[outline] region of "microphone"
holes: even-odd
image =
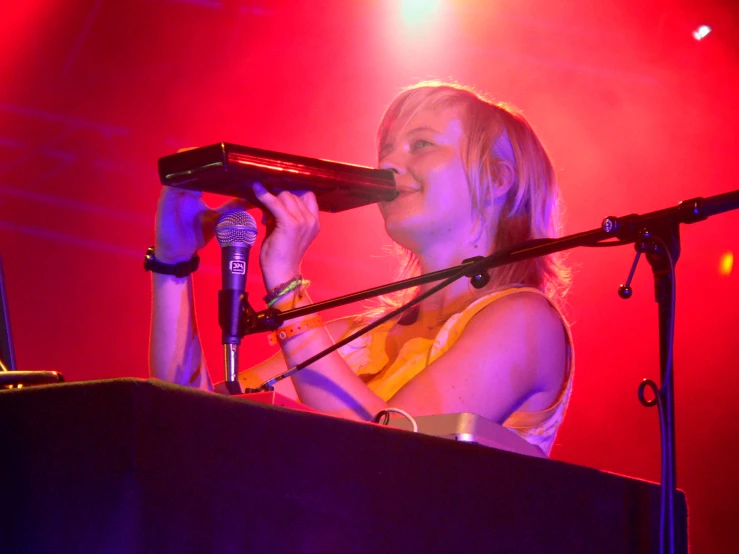
[[[224,349],[225,384],[230,394],[242,394],[237,380],[238,362],[238,349],[243,335],[241,317],[243,306],[247,304],[246,280],[249,250],[256,240],[257,226],[253,217],[245,211],[234,209],[221,214],[215,228],[215,233],[221,248],[222,289],[218,294],[218,315],[222,333],[222,342]]]
[[[398,196],[393,171],[386,169],[379,169],[270,151],[227,143],[222,143],[193,149],[160,158],[157,164],[162,185],[191,190],[216,193],[245,199],[255,206],[264,208],[253,193],[251,183],[258,182],[275,195],[277,190],[309,190],[314,191],[320,211],[336,212],[384,201],[392,201]]]

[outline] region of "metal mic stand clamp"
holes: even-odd
[[[470,278],[470,282],[473,287],[477,289],[482,289],[490,282],[490,275],[485,267],[479,268],[474,268],[464,274],[466,277]],[[477,256],[463,260],[462,264],[473,264],[477,265],[477,263],[483,260],[484,256]]]

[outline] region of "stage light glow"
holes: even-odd
[[[402,0],[401,9],[403,20],[408,23],[416,23],[426,19],[439,9],[440,5],[440,0]]]
[[[693,32],[693,37],[699,41],[706,37],[710,33],[712,29],[707,25],[702,25]]]
[[[723,276],[728,276],[732,273],[734,257],[732,252],[726,252],[721,256],[719,264],[719,274]]]

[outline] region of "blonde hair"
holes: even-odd
[[[392,101],[379,126],[377,136],[378,154],[386,141],[390,127],[398,120],[407,120],[419,111],[429,109],[460,108],[460,115],[467,140],[462,153],[473,208],[485,226],[484,205],[491,201],[500,177],[501,168],[505,164],[514,174],[513,182],[504,199],[498,225],[486,227],[496,251],[527,240],[560,236],[560,194],[552,164],[544,148],[528,122],[521,114],[501,103],[493,102],[463,86],[433,81],[420,83],[404,90]],[[489,290],[497,290],[514,285],[532,286],[541,290],[559,307],[569,285],[570,273],[556,254],[518,262],[491,270]],[[400,279],[420,274],[420,265],[414,254],[397,244],[396,251],[401,260]],[[412,289],[383,297],[380,312],[395,308],[411,299],[419,291]]]

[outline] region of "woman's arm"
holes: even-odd
[[[194,311],[193,296],[193,282],[190,276],[182,278],[154,273],[152,277],[152,314],[149,353],[150,373],[152,377],[185,386],[206,390],[214,390],[212,385],[202,352]]]
[[[319,231],[318,207],[314,193],[294,194],[286,191],[273,195],[262,187],[255,186],[254,191],[259,201],[265,205],[269,212],[267,236],[260,252],[260,263],[266,290],[272,290],[299,275],[301,261],[307,249]],[[292,381],[302,402],[320,411],[351,419],[367,420],[387,405],[361,381],[337,352],[333,352],[293,376]],[[326,327],[322,326],[307,331],[282,341],[281,348],[286,365],[293,367],[332,345],[333,340]],[[273,307],[283,310],[311,304],[309,297],[296,290],[278,299]],[[291,320],[296,323],[307,318]]]
[[[182,278],[152,273],[152,314],[149,351],[150,373],[152,377],[189,387],[226,393],[223,383],[212,384],[203,354],[197,327],[194,305],[193,280],[191,276]],[[226,210],[247,207],[243,201],[234,200],[217,209],[211,209],[202,200],[200,193],[163,186],[157,208],[155,254],[158,260],[167,263],[176,263],[188,260],[212,238],[215,225],[219,216]],[[244,388],[255,388],[270,378],[285,371],[288,367],[282,352],[247,370],[239,373],[239,380]],[[351,324],[350,319],[340,319],[328,324],[329,331],[335,336],[343,336]],[[292,398],[298,398],[291,380],[287,379],[277,384],[276,391]]]
[[[193,301],[193,282],[191,276],[182,278],[152,273],[152,314],[149,351],[150,376],[177,384],[208,390],[213,389],[204,359],[198,334]],[[173,264],[189,260],[212,238],[218,217],[226,210],[246,207],[245,201],[235,200],[213,210],[204,203],[199,192],[182,190],[164,186],[161,191],[156,216],[155,257],[161,262]]]

